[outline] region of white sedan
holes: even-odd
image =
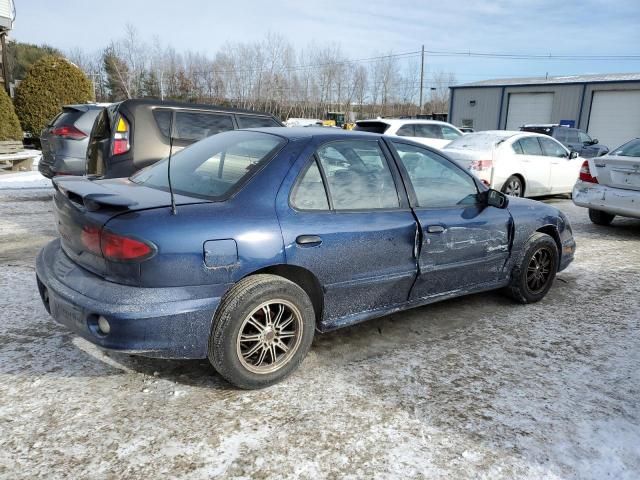
[[[467,134],[445,146],[443,152],[474,173],[487,185],[506,194],[521,197],[532,197],[553,194],[570,194],[584,159],[580,158],[576,152],[571,152],[559,142],[549,136],[527,132],[505,131],[485,131]]]
[[[573,202],[578,206],[588,208],[591,221],[600,225],[609,225],[616,215],[634,218],[640,218],[640,139],[635,139],[614,150],[605,156],[597,157],[584,161],[581,169],[579,178],[573,190]]]
[[[433,120],[409,119],[394,119],[381,118],[373,120],[363,120],[356,122],[355,130],[372,132],[392,136],[407,137],[412,140],[430,147],[441,149],[454,140],[458,139],[464,135],[461,131],[449,123]]]

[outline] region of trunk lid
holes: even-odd
[[[170,196],[168,192],[139,185],[127,179],[119,179],[92,181],[82,177],[58,177],[53,180],[55,190],[54,199],[55,208],[54,212],[63,250],[73,261],[96,274],[106,277],[112,276],[116,268],[121,274],[124,267],[116,265],[112,262],[107,260],[100,254],[99,237],[105,224],[114,217],[129,212],[157,208],[165,208],[170,206]],[[205,203],[209,201],[175,194],[176,205]],[[139,270],[139,264],[130,264],[127,268],[133,276],[132,283],[136,281],[135,272]]]
[[[592,176],[596,177],[599,183],[606,186],[628,190],[640,191],[640,158],[623,156],[605,155],[607,156],[597,157],[590,160],[591,164],[590,168]]]

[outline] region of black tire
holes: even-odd
[[[593,209],[588,210],[590,220],[595,224],[600,225],[606,226],[610,225],[616,215],[602,211]]]
[[[512,175],[506,180],[501,189],[502,193],[513,196],[518,197],[524,197],[524,186],[521,178],[515,175]]]
[[[208,357],[217,372],[232,384],[243,389],[257,389],[269,386],[282,380],[296,370],[308,352],[314,336],[315,324],[315,315],[311,301],[305,291],[296,284],[279,276],[264,274],[257,274],[243,279],[231,288],[223,298],[213,321],[208,347]],[[263,303],[272,301],[275,309],[281,305],[291,310],[291,318],[300,317],[294,324],[299,324],[301,328],[293,343],[290,343],[290,353],[283,353],[286,361],[281,366],[271,365],[275,370],[267,372],[251,372],[250,368],[265,368],[250,362],[258,363],[254,357],[245,357],[241,350],[241,342],[239,335],[254,324],[246,322],[264,310],[259,308]],[[246,338],[265,334],[255,328],[252,335],[242,334]],[[263,340],[241,340],[257,343],[249,344],[250,348],[258,343],[263,344]],[[265,347],[260,347],[256,355],[264,350],[271,352]],[[269,341],[274,342],[275,333]],[[270,360],[275,363],[276,359],[271,356]],[[261,321],[266,322],[266,314]],[[271,332],[277,331],[275,326]],[[285,350],[278,349],[281,353]]]
[[[530,237],[525,246],[525,253],[521,264],[515,268],[512,277],[511,283],[506,290],[511,297],[520,303],[526,304],[540,301],[548,292],[552,285],[557,272],[559,257],[557,244],[552,237],[543,233],[537,232]],[[543,258],[548,258],[548,265],[544,266]],[[544,279],[539,282],[538,275],[544,275]],[[540,254],[545,251],[546,257]]]

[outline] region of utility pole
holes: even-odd
[[[421,54],[421,64],[420,85],[420,92],[419,96],[420,100],[419,113],[422,114],[423,112],[423,93],[424,71],[424,45],[422,45]]]

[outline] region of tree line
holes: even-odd
[[[272,33],[255,42],[227,42],[212,57],[191,51],[179,52],[156,37],[149,42],[142,39],[134,27],[127,25],[123,36],[98,51],[89,52],[78,47],[66,53],[67,58],[83,70],[92,82],[96,100],[110,102],[143,97],[169,99],[266,111],[284,120],[291,117],[324,118],[328,111],[354,112],[356,118],[414,115],[420,113],[420,55],[405,57],[401,55],[381,54],[359,61],[350,60],[343,52],[339,44],[314,45],[295,47],[281,35]],[[456,81],[454,75],[442,72],[425,74],[423,114],[442,113],[448,110],[448,87]]]

